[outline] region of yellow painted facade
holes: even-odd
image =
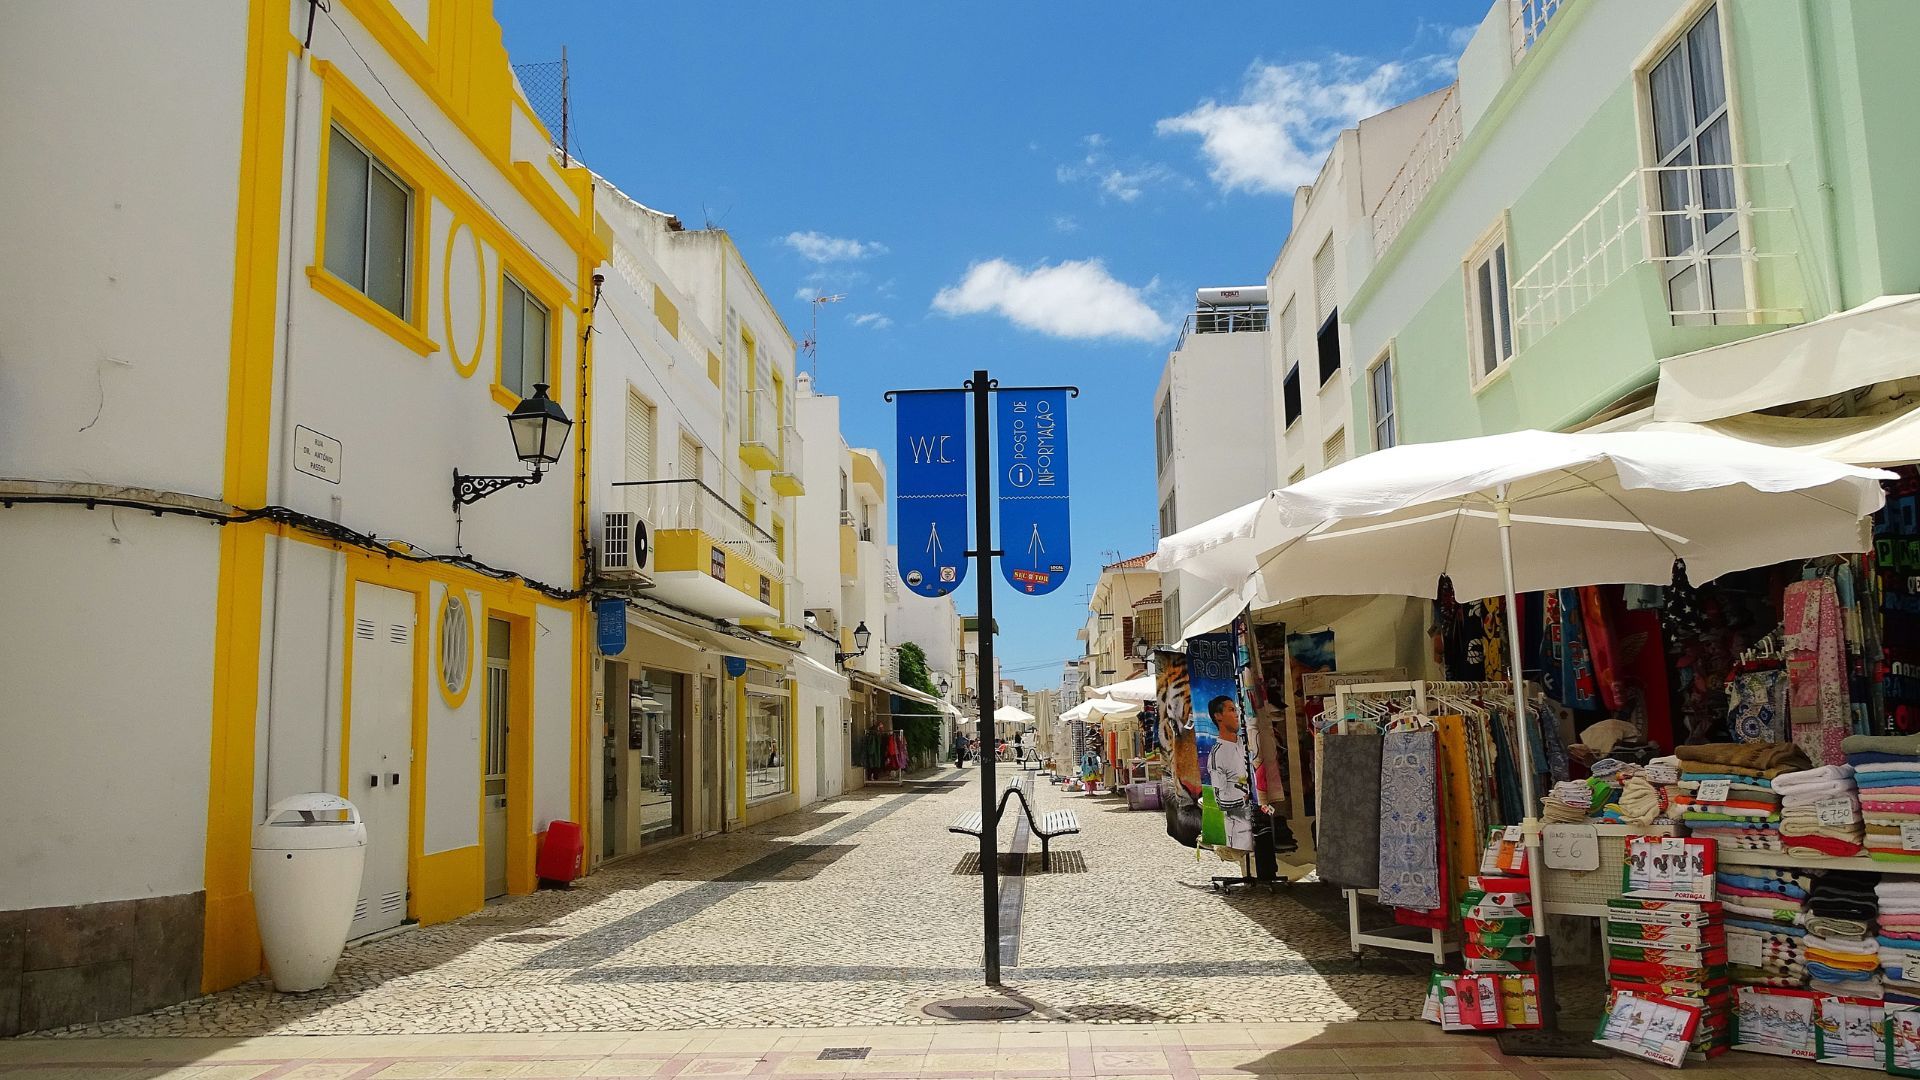
[[[248,17],[222,498],[241,509],[266,505],[272,468],[275,369],[282,342],[278,303],[285,263],[280,227],[286,190],[302,178],[287,173],[290,88],[301,64],[318,80],[320,132],[336,124],[414,191],[410,300],[404,318],[380,306],[324,268],[326,156],[300,167],[318,171],[319,207],[304,207],[316,240],[306,286],[422,358],[448,348],[455,379],[473,375],[483,361],[429,337],[428,243],[435,211],[451,214],[446,263],[461,229],[498,254],[500,269],[550,308],[549,369],[555,387],[577,368],[568,410],[575,420],[575,482],[581,495],[569,523],[585,524],[590,412],[587,334],[571,341],[561,333],[567,310],[590,323],[592,272],[609,254],[593,217],[591,176],[584,168],[513,159],[514,116],[529,113],[519,95],[487,0],[430,0],[424,35],[388,0],[341,0],[340,5],[495,169],[528,208],[575,250],[572,281],[564,281],[404,124],[328,60],[308,57],[295,36],[293,0],[251,0]],[[557,600],[528,586],[440,562],[369,551],[290,526],[259,519],[222,528],[214,654],[205,874],[206,915],[201,987],[212,992],[258,975],[262,965],[249,882],[251,831],[256,819],[256,741],[263,704],[261,681],[269,542],[309,545],[337,552],[347,567],[344,601],[349,639],[355,582],[370,582],[414,596],[411,798],[412,831],[408,839],[409,917],[430,924],[480,908],[484,862],[479,846],[425,854],[428,705],[436,685],[447,707],[460,707],[471,689],[474,640],[490,616],[506,619],[512,631],[511,715],[532,717],[540,613],[571,619],[576,644],[585,642],[591,613],[585,599]],[[509,726],[507,859],[509,892],[531,892],[539,837],[533,828],[533,726]],[[484,599],[468,618],[468,682],[455,691],[441,680],[435,585]],[[590,660],[583,645],[568,662],[569,805],[575,821],[585,806],[586,685]],[[340,768],[348,769],[353,650],[342,652]],[[518,400],[499,379],[495,330],[494,398]],[[576,560],[566,586],[578,588],[584,572]],[[446,324],[451,325],[451,298],[442,292]],[[500,281],[485,285],[497,298]]]

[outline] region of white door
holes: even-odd
[[[507,892],[507,808],[508,720],[510,699],[511,627],[504,619],[488,619],[487,693],[483,759],[484,836],[484,896],[489,899]]]
[[[350,702],[348,797],[360,810],[369,835],[361,891],[350,933],[354,938],[396,926],[405,921],[408,884],[407,862],[411,829],[410,795],[415,601],[411,593],[360,582],[355,585]]]

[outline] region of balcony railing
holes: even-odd
[[[1787,190],[1786,165],[1724,165],[1653,166],[1632,171],[1512,285],[1516,350],[1524,350],[1582,309],[1613,283],[1644,263],[1659,266],[1668,315],[1679,325],[1794,323],[1804,319],[1803,306],[1779,301],[1803,295],[1804,283],[1775,274],[1763,280],[1758,272],[1763,263],[1779,261],[1797,274],[1799,256],[1786,241],[1798,234],[1790,199],[1779,205],[1755,205],[1751,198],[1756,190]]]
[[[787,425],[781,428],[782,441],[780,447],[782,459],[779,471],[799,475],[804,472],[804,439],[798,427],[793,425]]]
[[[1183,348],[1191,335],[1234,333],[1260,333],[1268,330],[1268,309],[1264,306],[1252,307],[1205,309],[1190,313],[1184,320],[1176,351]]]
[[[726,549],[774,572],[783,568],[775,538],[755,524],[744,512],[716,491],[697,479],[671,479],[615,483],[623,509],[640,515],[654,531],[699,530]]]
[[[1445,92],[1422,134],[1410,149],[1399,170],[1371,214],[1375,256],[1380,255],[1389,247],[1409,222],[1459,146],[1462,136],[1462,122],[1457,84]]]
[[[1566,0],[1508,0],[1512,53],[1516,63],[1539,41],[1546,32],[1551,21],[1566,4]]]
[[[741,430],[741,454],[751,467],[770,470],[778,464],[780,429],[774,406],[774,396],[769,386],[746,390],[744,397],[745,407]]]

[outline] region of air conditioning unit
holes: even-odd
[[[604,513],[597,551],[597,576],[605,581],[630,583],[645,586],[651,584],[652,558],[651,531],[646,521],[639,514],[629,511],[609,511]]]

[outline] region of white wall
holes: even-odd
[[[21,505],[0,513],[0,613],[6,647],[0,649],[0,785],[9,821],[0,838],[0,910],[194,893],[203,887],[213,648],[219,533],[208,523],[132,512]]]
[[[807,493],[796,501],[799,551],[798,572],[803,584],[804,607],[839,612],[843,609],[840,544],[840,479],[844,472],[850,477],[851,467],[840,431],[840,399],[834,395],[806,394],[797,403],[798,423],[808,449],[803,480]]]
[[[1269,380],[1278,381],[1268,362],[1268,333],[1189,334],[1184,348],[1168,356],[1174,440],[1169,470],[1175,495],[1176,532],[1265,495],[1277,486],[1270,449],[1279,420],[1270,407]]]
[[[572,819],[570,775],[573,737],[571,683],[575,642],[571,612],[542,604],[537,610],[534,632],[534,679],[533,705],[535,729],[533,738],[532,791],[533,827],[536,832],[545,830],[553,819]]]
[[[487,702],[487,611],[482,594],[468,588],[458,590],[468,607],[473,643],[468,690],[459,709],[449,708],[440,689],[439,655],[439,615],[446,588],[436,583],[430,597],[429,675],[426,775],[426,816],[423,825],[423,850],[427,854],[470,847],[480,843],[478,809],[482,797],[481,775],[485,769],[483,739]]]

